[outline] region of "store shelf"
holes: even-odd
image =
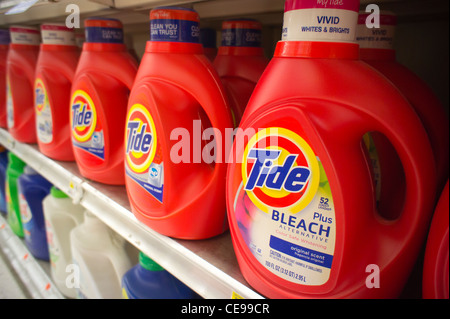
[[[285,0],[79,0],[75,2],[71,0],[52,1],[48,0],[40,0],[32,7],[23,13],[12,15],[4,15],[3,13],[12,7],[6,3],[18,3],[18,1],[5,1],[5,6],[0,7],[0,25],[23,24],[37,24],[45,22],[64,22],[70,13],[66,9],[69,4],[76,4],[80,11],[80,21],[92,15],[116,17],[126,24],[148,23],[148,11],[156,6],[183,5],[189,5],[198,12],[202,20],[240,16],[248,16],[263,15],[263,18],[269,14],[279,15],[283,13]],[[422,0],[361,0],[361,10],[369,4],[378,4],[384,10],[391,10],[402,16],[434,16],[448,13],[448,0],[428,0],[426,6]]]
[[[66,192],[72,199],[96,215],[106,224],[138,249],[145,253],[204,298],[213,299],[230,299],[237,295],[247,299],[258,299],[263,297],[249,287],[246,283],[239,269],[234,252],[229,232],[211,239],[198,241],[176,240],[159,234],[137,220],[131,212],[128,200],[124,186],[110,186],[97,183],[84,179],[79,173],[75,162],[57,162],[50,159],[39,152],[37,145],[30,145],[16,142],[6,130],[0,129],[0,143],[19,157],[57,187]]]

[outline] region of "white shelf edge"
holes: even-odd
[[[14,233],[5,219],[0,214],[0,248],[8,258],[11,265],[30,294],[35,299],[66,299],[59,291],[56,286],[19,238]]]
[[[261,295],[197,255],[172,238],[164,236],[147,227],[136,219],[132,212],[107,196],[87,181],[73,174],[57,163],[45,156],[30,145],[16,142],[6,130],[0,128],[0,143],[19,157],[57,187],[66,192],[75,202],[79,202],[82,206],[100,218],[103,222],[142,252],[146,254],[204,298],[209,299],[231,299],[235,293],[246,299],[264,299]]]

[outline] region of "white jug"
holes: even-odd
[[[76,272],[73,267],[70,243],[70,233],[73,228],[82,223],[83,219],[84,209],[81,205],[75,205],[67,195],[55,187],[52,187],[50,194],[44,198],[42,205],[45,219],[48,246],[51,266],[51,275],[55,284],[62,294],[70,298],[76,298],[77,295],[75,287],[77,283]]]
[[[78,298],[99,299],[118,299],[122,298],[121,289],[121,280],[123,276],[133,265],[131,260],[127,253],[126,244],[125,240],[112,230],[99,219],[87,210],[85,213],[84,222],[71,231],[70,238],[73,262],[79,270],[80,278],[78,293]]]

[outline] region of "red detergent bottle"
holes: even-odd
[[[425,254],[423,273],[423,298],[428,299],[449,299],[449,184],[447,180],[434,214],[428,237]]]
[[[137,70],[137,62],[129,53],[123,41],[122,23],[115,19],[89,18],[84,21],[86,38],[76,71],[71,89],[70,116],[72,143],[76,162],[81,174],[87,178],[101,183],[115,185],[124,185],[123,155],[125,123],[127,108],[128,97],[134,81]]]
[[[430,143],[419,119],[407,101],[388,80],[358,58],[358,45],[354,42],[360,1],[348,0],[326,3],[304,0],[286,0],[282,42],[279,42],[274,56],[260,80],[250,100],[240,126],[241,134],[236,136],[231,155],[235,161],[229,165],[227,180],[227,204],[231,235],[239,266],[245,278],[253,288],[269,298],[391,298],[398,297],[414,265],[425,237],[433,206],[436,176]],[[399,154],[405,171],[407,190],[404,209],[397,221],[386,221],[376,210],[372,174],[362,140],[364,135],[372,131],[379,131],[387,136]]]
[[[34,87],[34,95],[36,118],[36,125],[38,145],[41,152],[45,155],[55,160],[64,161],[75,161],[72,148],[71,133],[71,128],[68,108],[70,101],[71,86],[77,65],[79,56],[79,51],[76,45],[74,30],[68,28],[63,24],[48,23],[41,25],[41,30],[42,42],[36,68],[36,77]]]
[[[10,34],[9,29],[0,29],[0,88],[6,88],[6,68],[7,56],[9,48],[10,40]],[[0,92],[0,127],[7,128],[7,121],[6,100],[6,90],[1,89]]]
[[[263,48],[261,47],[262,35],[262,26],[260,22],[253,20],[243,19],[237,20],[228,20],[223,22],[222,27],[222,43],[219,48],[217,57],[214,61],[214,65],[224,85],[230,101],[231,105],[232,114],[234,118],[235,126],[238,126],[251,95],[258,81],[265,69],[268,63],[268,59],[264,56]]]
[[[40,37],[40,33],[38,28],[26,26],[12,26],[10,29],[11,42],[7,60],[7,83],[6,87],[7,101],[7,124],[9,133],[19,142],[32,144],[37,143],[33,94],[35,76],[35,70],[39,52]]]
[[[397,61],[394,46],[397,18],[394,13],[382,11],[380,15],[380,28],[369,29],[366,25],[366,21],[368,17],[368,13],[361,13],[358,22],[357,41],[360,46],[360,58],[386,76],[402,93],[408,100],[418,114],[429,137],[433,149],[438,177],[438,197],[444,187],[449,175],[449,120],[442,104],[428,85],[417,75],[409,69]],[[389,160],[385,164],[391,167],[399,164],[397,160]],[[386,175],[392,175],[388,171]],[[395,183],[386,182],[391,185]]]
[[[225,177],[227,168],[222,150],[222,139],[225,135],[225,129],[233,127],[225,92],[213,65],[203,53],[203,48],[199,41],[199,16],[194,10],[178,7],[160,7],[150,11],[151,29],[151,40],[147,42],[146,49],[129,99],[126,129],[125,167],[126,171],[126,187],[132,210],[138,219],[156,231],[167,236],[184,239],[205,239],[222,233],[227,229],[225,195]],[[213,143],[216,147],[209,151]]]

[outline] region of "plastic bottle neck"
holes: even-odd
[[[221,46],[218,50],[218,55],[242,56],[263,56],[264,52],[262,48],[258,47],[238,47]]]
[[[304,58],[331,59],[338,59],[357,60],[359,57],[359,47],[357,43],[334,42],[303,41],[302,41],[280,41],[277,45],[274,55],[276,57]]]
[[[146,255],[141,252],[139,254],[139,263],[141,267],[145,270],[153,272],[157,272],[164,271],[164,268],[163,268],[158,264]]]
[[[360,49],[360,59],[364,61],[396,61],[396,54],[395,50],[387,49],[386,49],[361,48],[363,49]]]
[[[168,53],[191,54],[203,54],[204,52],[203,46],[199,43],[194,43],[172,42],[147,41],[145,53]]]
[[[22,50],[35,51],[39,51],[40,47],[39,45],[20,44],[18,44],[12,43],[8,46],[10,46],[10,49]]]
[[[65,45],[47,44],[41,44],[40,46],[40,50],[43,51],[77,51],[78,49],[78,47],[77,46],[69,45]]]
[[[88,42],[84,42],[82,50],[85,51],[106,52],[123,52],[127,51],[126,45],[121,43],[104,43]]]

